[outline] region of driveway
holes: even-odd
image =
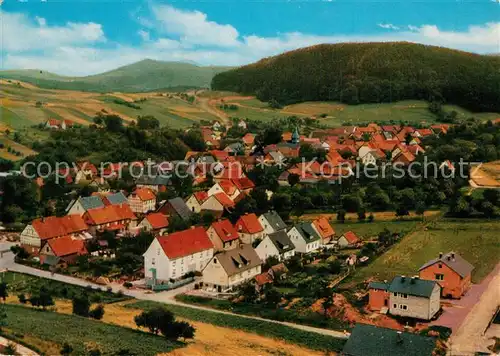
[[[84,287],[91,286],[95,289],[105,290],[110,286],[115,293],[120,291],[125,295],[141,300],[153,301],[173,305],[183,306],[194,309],[240,317],[242,318],[268,322],[288,326],[293,328],[334,337],[339,338],[347,339],[350,334],[332,330],[291,323],[278,321],[251,316],[242,315],[220,310],[183,303],[174,299],[176,295],[184,293],[194,286],[192,283],[173,290],[156,293],[152,293],[144,290],[132,289],[125,289],[122,285],[114,283],[105,286],[92,283],[82,279],[45,271],[15,263],[13,254],[10,252],[5,254],[0,260],[0,269],[6,269],[10,271],[18,272],[58,281]]]
[[[472,355],[476,352],[489,352],[487,347],[494,343],[490,332],[486,333],[488,325],[500,304],[500,264],[498,264],[495,269],[480,285],[472,286],[477,288],[470,291],[471,296],[464,297],[460,302],[464,299],[462,310],[457,308],[458,312],[454,314],[449,315],[444,319],[444,323],[450,323],[452,318],[455,317],[457,321],[450,340],[450,355]],[[437,324],[443,325],[438,320]],[[500,337],[500,335],[495,336]]]

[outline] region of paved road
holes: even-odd
[[[487,346],[495,342],[490,339],[491,335],[486,336],[485,333],[489,323],[495,312],[500,304],[500,264],[498,264],[495,269],[483,282],[484,286],[480,289],[481,293],[466,316],[460,324],[458,328],[454,330],[450,340],[450,347],[449,354],[454,356],[461,355],[472,355],[479,351],[488,352]],[[495,336],[500,337],[500,335]]]
[[[106,288],[111,287],[115,293],[122,290],[123,294],[140,300],[148,300],[173,305],[183,306],[194,309],[201,310],[250,319],[268,322],[287,326],[298,329],[339,338],[348,338],[349,334],[337,331],[286,322],[278,321],[251,316],[236,314],[226,311],[219,310],[183,303],[173,299],[176,295],[181,294],[193,288],[192,284],[183,286],[174,290],[155,293],[148,292],[143,290],[133,289],[127,289],[119,284],[112,284],[104,286],[93,283],[77,278],[45,271],[15,263],[13,257],[13,253],[6,253],[0,260],[0,270],[6,269],[13,271],[50,279],[66,283],[84,287],[91,286],[95,289],[107,290]]]
[[[17,354],[24,356],[39,356],[39,354],[32,350],[24,346],[25,345],[18,344],[4,337],[0,336],[0,345],[6,346],[9,344],[14,344],[16,347]]]

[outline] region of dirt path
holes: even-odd
[[[462,307],[469,311],[465,318],[459,315],[451,315],[451,317],[441,316],[442,322],[460,320],[458,323],[458,330],[454,330],[450,340],[450,355],[472,355],[480,351],[489,353],[488,346],[495,342],[484,335],[489,323],[495,312],[500,305],[500,262],[494,270],[480,285],[474,286],[461,301]]]
[[[227,114],[216,107],[217,103],[217,101],[218,100],[201,97],[197,97],[196,100],[196,105],[200,107],[203,110],[219,118],[222,122],[222,123],[227,124],[229,123],[229,118]]]
[[[0,336],[0,345],[5,346],[6,346],[10,344],[14,344],[16,348],[17,354],[25,356],[38,356],[39,354],[32,350],[20,344],[18,344],[4,337]]]

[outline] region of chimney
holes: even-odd
[[[453,252],[451,252],[451,257],[454,262],[455,259],[455,253]]]
[[[415,284],[415,277],[411,277],[411,281],[410,282],[411,284]]]
[[[443,255],[443,254],[441,251],[439,254],[439,259],[442,259]]]
[[[243,228],[241,224],[239,224],[238,227],[238,231],[241,232]]]
[[[404,283],[405,281],[405,277],[403,274],[401,277],[401,283]]]
[[[401,331],[397,331],[397,343],[401,343],[403,342],[402,333]]]

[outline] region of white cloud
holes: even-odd
[[[106,41],[101,24],[91,23],[75,23],[69,22],[64,26],[49,26],[44,18],[35,17],[35,21],[30,21],[24,14],[10,13],[0,10],[0,17],[2,21],[2,25],[0,28],[0,36],[2,39],[2,50],[7,52],[16,51],[39,50],[49,50],[60,46],[89,44]]]
[[[379,24],[378,25],[378,26],[384,29],[398,30],[400,29],[399,27],[389,23],[385,24],[381,23]]]
[[[181,41],[192,44],[201,45],[208,45],[226,47],[239,46],[238,36],[238,32],[232,25],[222,25],[207,19],[207,15],[198,11],[188,11],[177,9],[168,5],[156,5],[152,7],[155,18],[164,32],[171,35],[178,35]]]
[[[198,11],[185,11],[176,9],[170,6],[163,5],[152,8],[154,17],[140,22],[145,28],[138,31],[137,35],[141,40],[141,44],[133,46],[129,44],[107,41],[101,24],[91,23],[68,23],[63,26],[53,26],[42,18],[30,19],[21,14],[1,12],[2,22],[0,35],[3,40],[3,64],[5,68],[37,68],[67,75],[87,75],[106,71],[147,58],[169,61],[186,61],[199,63],[203,65],[242,65],[270,56],[294,49],[323,43],[407,41],[441,46],[483,53],[499,52],[500,22],[471,26],[465,30],[455,31],[443,30],[432,24],[419,26],[409,25],[401,28],[392,24],[378,24],[392,31],[380,34],[334,35],[318,35],[295,32],[279,34],[269,37],[253,35],[241,36],[233,26],[219,24],[208,19],[206,15]]]
[[[143,30],[139,30],[138,33],[138,34],[141,38],[142,40],[146,42],[150,40],[150,33],[147,31]]]

